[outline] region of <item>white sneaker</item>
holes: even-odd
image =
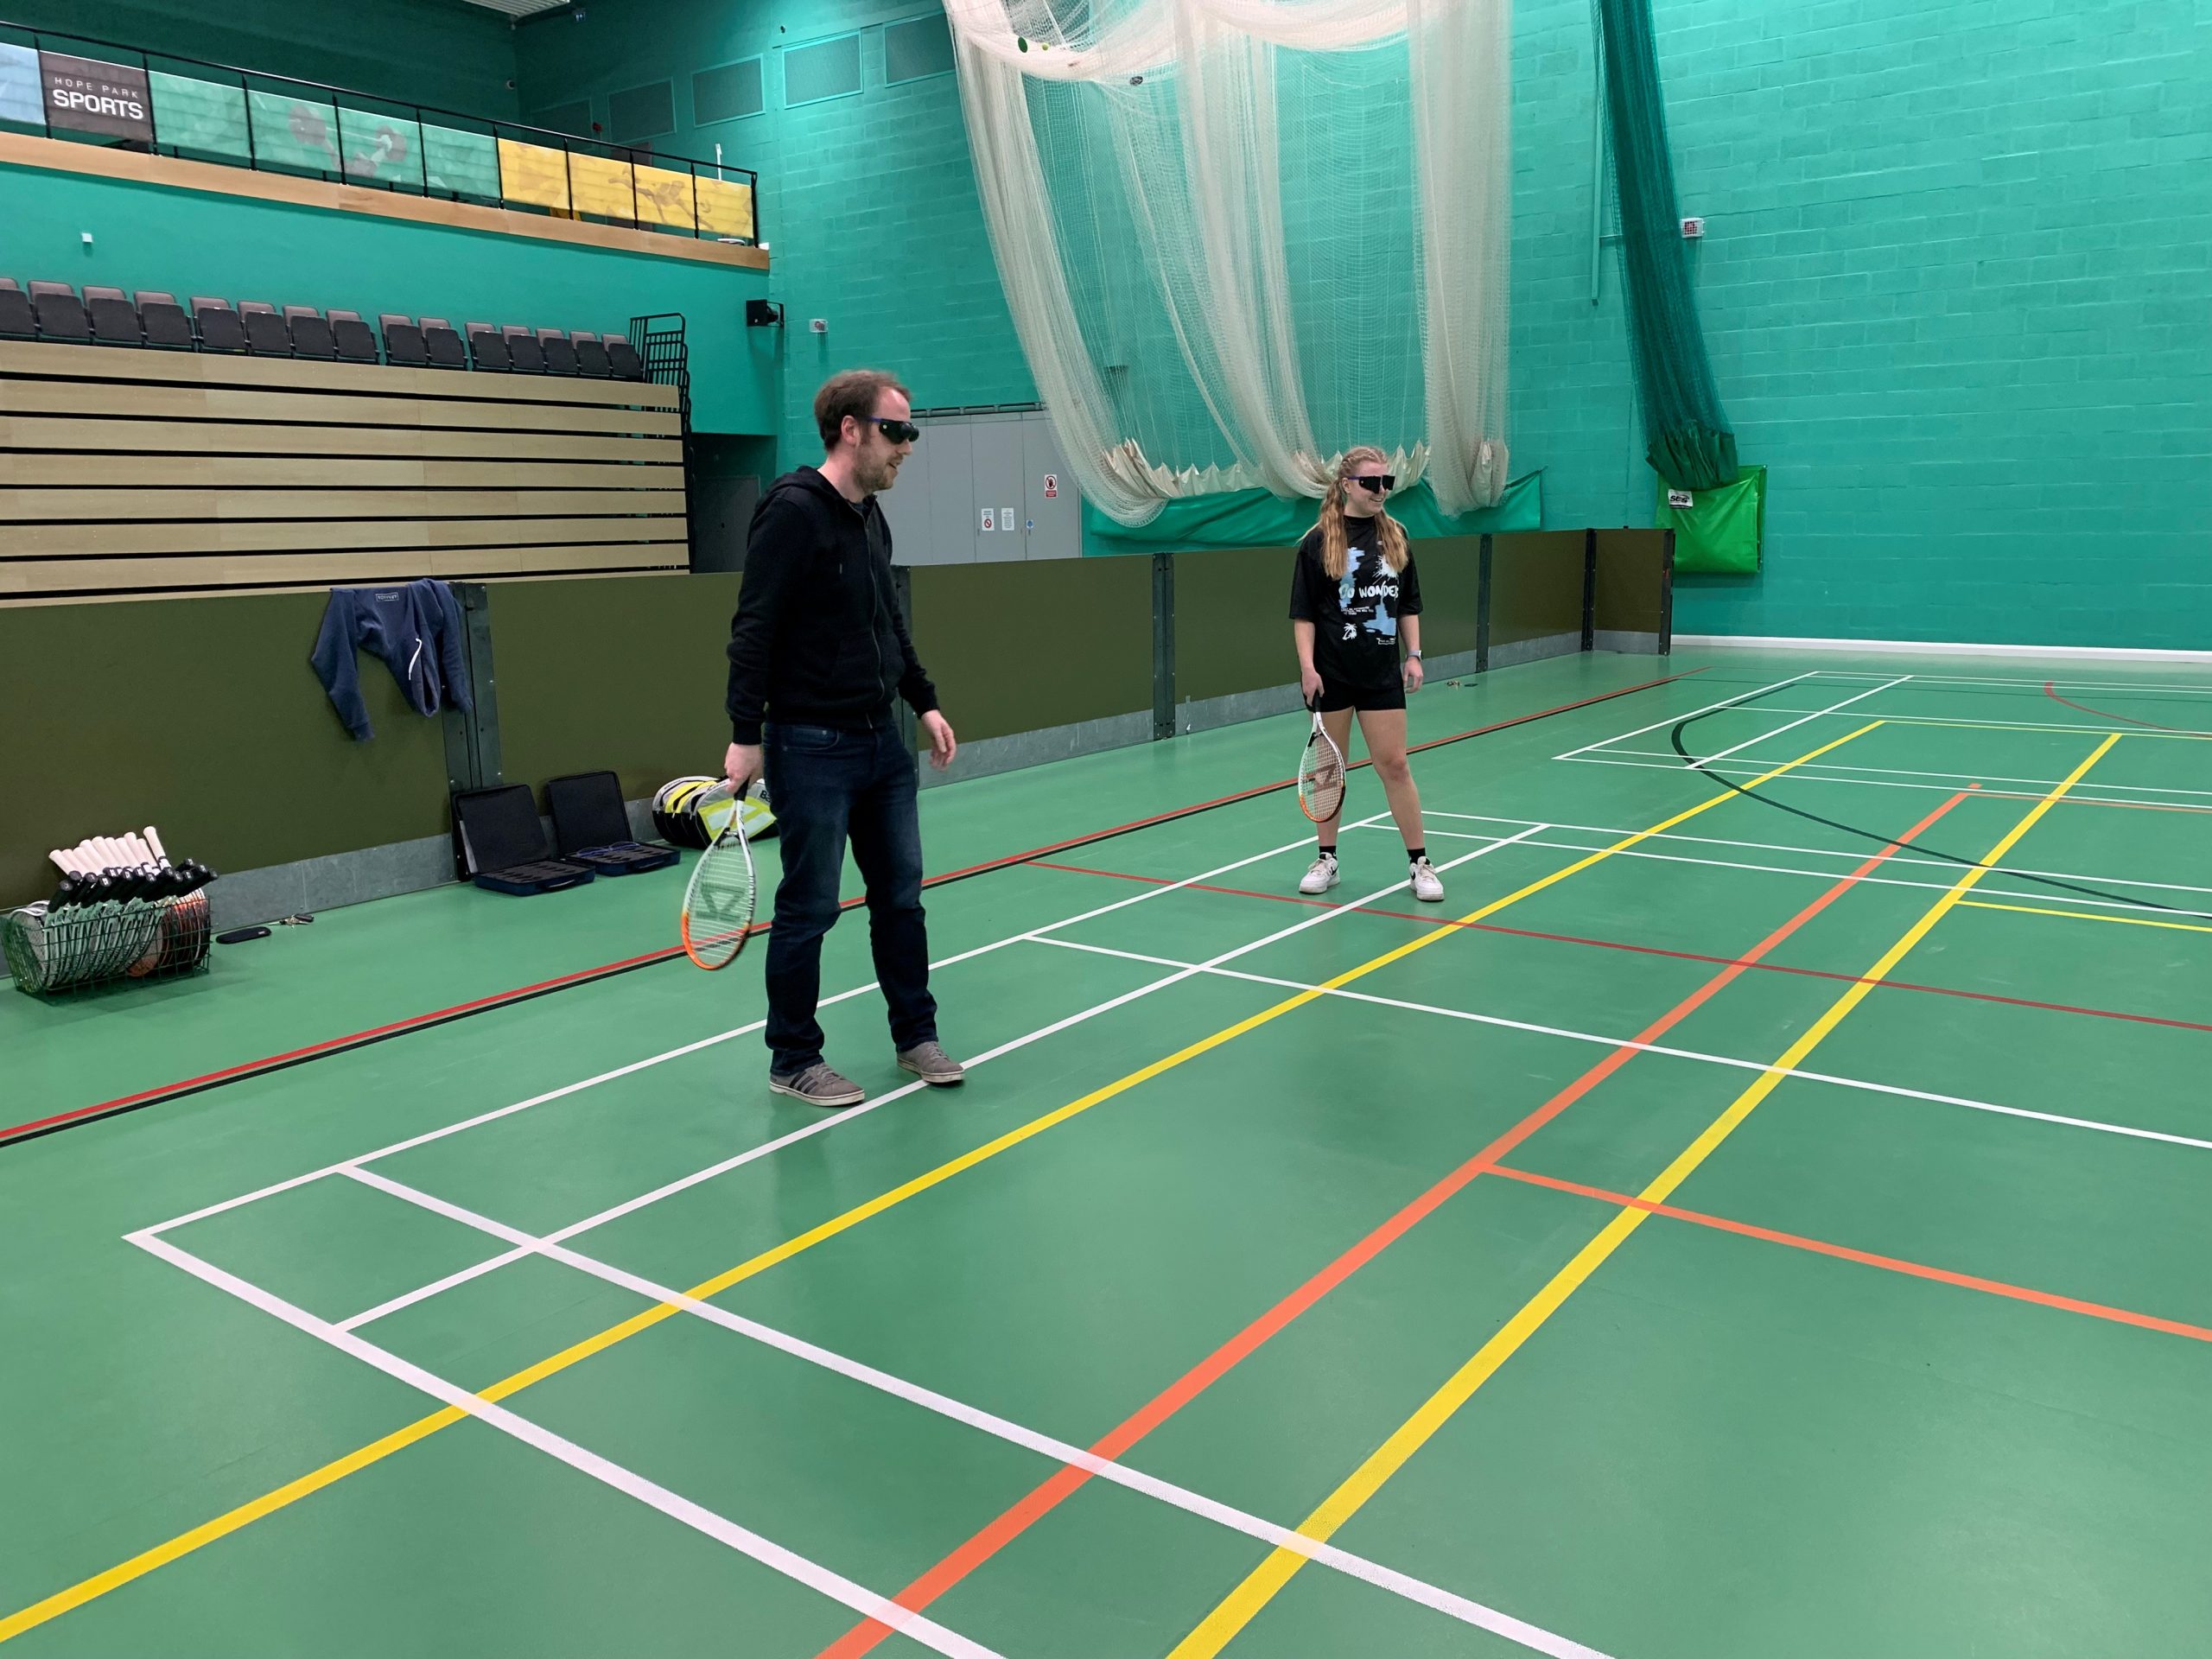
[[[1338,859],[1332,855],[1324,853],[1313,861],[1299,885],[1299,893],[1306,895],[1319,895],[1337,886],[1339,880]]]
[[[1419,900],[1428,902],[1441,902],[1444,897],[1444,888],[1440,878],[1429,859],[1425,856],[1410,861],[1410,870],[1414,894]]]

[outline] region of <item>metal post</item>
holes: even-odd
[[[504,783],[488,588],[483,582],[454,583],[454,593],[463,607],[467,634],[466,644],[473,708],[469,712],[469,741],[472,755],[473,787],[492,786]]]
[[[910,634],[912,631],[912,566],[893,564],[892,569],[895,601]],[[906,753],[912,755],[918,752],[918,719],[913,710],[901,697],[894,701],[902,743]]]
[[[1493,549],[1491,534],[1485,532],[1480,537],[1479,546],[1476,672],[1479,675],[1488,672],[1491,625]]]
[[[1152,558],[1152,593],[1153,738],[1157,741],[1176,735],[1176,697],[1174,614],[1174,555],[1159,551]]]
[[[1593,527],[1586,530],[1580,650],[1586,652],[1594,649],[1594,611],[1598,551],[1597,530]]]
[[[1658,654],[1670,657],[1673,619],[1673,579],[1675,566],[1676,531],[1669,527],[1662,533],[1664,537],[1661,580],[1661,598],[1658,647]]]

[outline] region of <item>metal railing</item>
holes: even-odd
[[[762,245],[756,171],[427,106],[308,80],[0,21],[0,51],[37,54],[31,74],[39,92],[35,111],[8,92],[9,78],[0,64],[0,130],[29,130],[66,142],[100,142],[149,152],[371,188],[745,245]],[[137,73],[144,82],[143,134],[54,119],[45,72],[48,54],[77,58]],[[442,165],[432,166],[432,134],[435,137]],[[164,119],[163,82],[172,107]]]

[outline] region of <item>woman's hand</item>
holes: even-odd
[[[1315,703],[1322,690],[1322,681],[1316,669],[1309,664],[1301,664],[1300,680],[1302,696],[1309,709]]]
[[[1415,692],[1421,690],[1425,681],[1425,674],[1422,661],[1418,658],[1407,658],[1402,665],[1403,683],[1408,692]]]

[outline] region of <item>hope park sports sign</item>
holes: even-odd
[[[155,137],[147,77],[144,69],[41,50],[40,55],[46,118],[49,125],[149,142]]]

